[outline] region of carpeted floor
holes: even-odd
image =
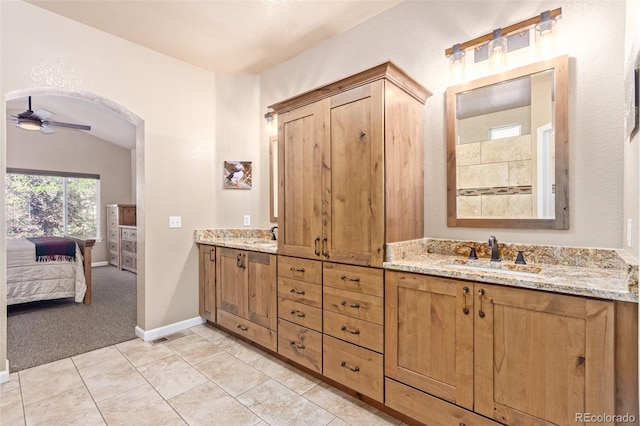
[[[76,304],[72,298],[12,305],[7,307],[8,356],[10,372],[18,371],[115,344],[135,338],[136,312],[136,274],[126,271],[121,271],[112,266],[92,267],[92,305]]]

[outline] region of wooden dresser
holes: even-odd
[[[106,206],[107,210],[107,243],[109,255],[109,263],[121,269],[126,269],[136,273],[136,242],[137,238],[136,221],[136,204],[112,204]]]

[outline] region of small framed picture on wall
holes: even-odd
[[[252,161],[224,161],[223,170],[223,189],[251,189],[252,185]]]

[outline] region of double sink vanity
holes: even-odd
[[[374,405],[400,417],[430,425],[574,424],[578,413],[638,414],[638,340],[637,325],[638,289],[638,264],[616,250],[510,244],[499,243],[501,262],[490,262],[491,250],[485,242],[425,239],[387,244],[383,268],[367,268],[279,255],[277,245],[267,230],[197,230],[194,237],[200,251],[200,287],[201,313],[208,321],[257,344],[285,360]],[[526,264],[515,264],[518,251],[525,251]],[[475,247],[479,259],[468,259],[469,247]]]
[[[216,326],[240,336],[309,373],[405,421],[430,425],[584,425],[588,414],[602,417],[602,424],[623,423],[624,419],[638,421],[638,265],[618,250],[506,244],[493,237],[490,242],[424,239],[424,104],[431,93],[390,62],[270,106],[278,115],[277,160],[273,187],[277,193],[278,240],[267,229],[197,230],[194,237],[199,249],[200,315]],[[566,56],[452,88],[447,93],[447,226],[569,230],[567,110],[568,60]],[[500,84],[505,75],[513,77],[513,90],[543,88],[530,103],[507,113],[508,120],[523,119],[523,136],[483,140],[489,131],[476,132],[479,122],[501,124],[496,112],[476,111],[486,103],[502,109],[501,100],[487,102],[492,93],[475,90]]]

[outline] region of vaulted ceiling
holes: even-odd
[[[157,0],[25,0],[29,3],[94,28],[210,71],[223,74],[258,74],[394,6],[404,0]],[[58,96],[41,96],[33,98],[33,110],[41,108],[56,114],[51,120],[92,125],[91,134],[130,149],[135,146],[135,128],[122,120],[110,110],[90,102]],[[24,111],[28,102],[26,97],[7,101],[7,113],[15,115]]]

